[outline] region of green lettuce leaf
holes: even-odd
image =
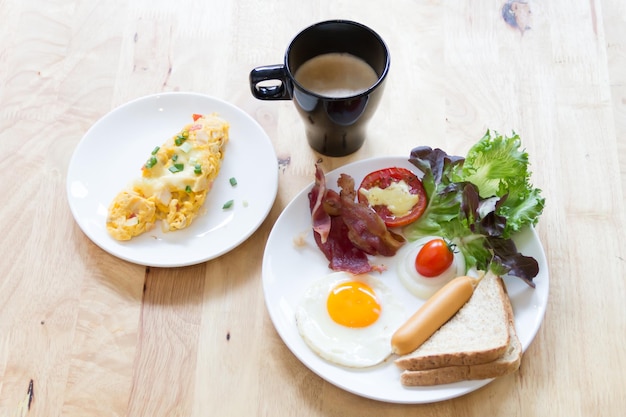
[[[526,225],[535,225],[544,208],[545,200],[541,195],[541,190],[533,187],[530,181],[531,177],[530,166],[527,152],[521,149],[521,140],[518,134],[507,137],[492,131],[487,131],[483,138],[470,148],[463,164],[452,173],[452,181],[459,182],[470,182],[477,186],[481,198],[498,197],[506,198],[498,207],[497,214],[506,217],[507,221],[503,236],[509,237]]]

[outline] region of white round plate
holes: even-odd
[[[306,287],[314,280],[332,272],[328,267],[328,262],[314,241],[307,195],[313,185],[313,182],[290,202],[278,219],[269,236],[264,255],[262,271],[264,293],[267,307],[274,326],[286,345],[301,362],[325,380],[345,390],[360,396],[385,402],[414,404],[436,402],[464,395],[485,385],[492,380],[468,381],[431,387],[403,387],[400,382],[400,372],[393,362],[393,356],[379,366],[358,370],[335,365],[319,357],[305,344],[297,329],[294,316],[299,301]],[[541,244],[534,229],[528,228],[513,238],[522,254],[534,257],[539,263],[540,272],[534,280],[536,288],[531,288],[520,279],[513,277],[503,277],[512,302],[518,335],[524,350],[530,345],[543,319],[548,299],[549,279],[545,255]],[[419,172],[405,157],[382,157],[352,163],[326,174],[327,187],[337,189],[336,181],[340,173],[346,173],[352,176],[357,186],[366,174],[376,170],[391,167],[404,167]],[[406,305],[408,314],[412,314],[422,303],[404,289],[395,272],[394,258],[377,258],[376,263],[384,263],[388,269],[381,274],[373,273],[391,288],[395,296]],[[305,236],[305,246],[294,245],[294,238]]]
[[[76,148],[69,165],[67,179],[67,190],[70,207],[74,217],[85,234],[102,249],[124,260],[143,265],[159,267],[173,267],[197,264],[217,257],[231,250],[244,241],[257,229],[269,213],[277,194],[278,180],[277,159],[270,139],[254,119],[233,105],[209,96],[192,93],[163,93],[140,98],[118,107],[103,117],[89,129]],[[108,233],[105,225],[109,203],[130,181],[140,175],[140,168],[152,150],[192,121],[192,113],[206,114],[216,112],[230,123],[230,135],[220,173],[207,197],[200,216],[186,229],[167,233],[162,232],[159,223],[153,230],[125,242],[115,240]],[[230,200],[235,201],[231,209],[223,210],[223,205]],[[228,180],[233,176],[238,184],[233,187]]]

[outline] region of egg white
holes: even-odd
[[[407,317],[403,304],[394,297],[391,289],[377,279],[369,275],[354,275],[344,272],[335,272],[313,282],[306,290],[296,310],[296,321],[299,332],[305,342],[313,351],[326,360],[343,366],[360,368],[372,366],[382,362],[391,355],[391,338],[394,332],[406,321]],[[341,283],[348,281],[362,281],[373,289],[381,306],[381,313],[377,321],[367,327],[355,328],[345,327],[333,321],[328,312],[326,305],[328,295],[332,289]]]
[[[463,255],[457,250],[454,254],[454,258],[452,263],[443,273],[436,277],[425,277],[418,272],[415,267],[415,260],[417,255],[423,246],[430,241],[440,237],[434,236],[427,236],[406,244],[401,249],[396,256],[397,262],[397,272],[400,280],[407,290],[417,297],[423,299],[427,299],[435,293],[439,289],[457,276],[465,275],[465,261]]]

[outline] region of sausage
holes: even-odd
[[[482,277],[476,278],[465,276],[461,276],[453,279],[435,293],[392,335],[391,342],[393,352],[399,355],[404,355],[414,351],[421,345],[458,311],[469,299]]]

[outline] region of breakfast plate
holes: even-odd
[[[328,262],[315,243],[311,226],[308,193],[314,184],[310,184],[290,202],[278,218],[268,238],[263,259],[262,271],[263,287],[266,305],[272,321],[278,333],[291,352],[307,367],[325,380],[344,390],[363,397],[386,402],[411,404],[437,402],[467,394],[488,384],[491,380],[468,381],[430,387],[403,387],[400,382],[400,371],[393,362],[393,356],[383,363],[374,367],[357,369],[336,365],[321,358],[310,349],[299,334],[295,320],[295,313],[302,295],[311,282],[332,272],[328,267]],[[539,264],[539,274],[534,280],[536,288],[531,288],[519,278],[505,276],[504,280],[513,306],[516,329],[522,346],[525,351],[534,338],[542,322],[547,305],[549,286],[549,275],[544,251],[535,230],[529,227],[521,231],[513,238],[520,252],[535,258]],[[329,188],[337,189],[336,182],[340,173],[351,174],[357,185],[369,172],[390,167],[402,167],[417,170],[405,157],[381,157],[351,163],[326,174],[326,181]],[[380,274],[372,273],[389,286],[396,297],[413,311],[422,303],[407,291],[400,282],[395,272],[394,258],[376,258],[375,263],[383,263],[388,269]]]
[[[96,122],[86,133],[75,149],[68,168],[67,181],[67,195],[73,216],[84,233],[99,247],[117,257],[137,264],[159,267],[173,267],[197,264],[217,257],[233,249],[253,234],[267,216],[276,198],[278,183],[277,159],[271,141],[264,131],[250,116],[231,104],[206,95],[191,93],[164,93],[142,97],[116,108]],[[106,224],[108,207],[114,197],[133,179],[139,176],[141,167],[151,150],[179,131],[181,127],[191,122],[193,113],[217,113],[230,123],[230,135],[221,169],[199,215],[188,228],[165,234],[158,223],[154,229],[128,241],[117,241],[107,233]],[[224,205],[232,199],[233,205],[225,210]],[[235,178],[236,186],[230,183],[231,178]]]

